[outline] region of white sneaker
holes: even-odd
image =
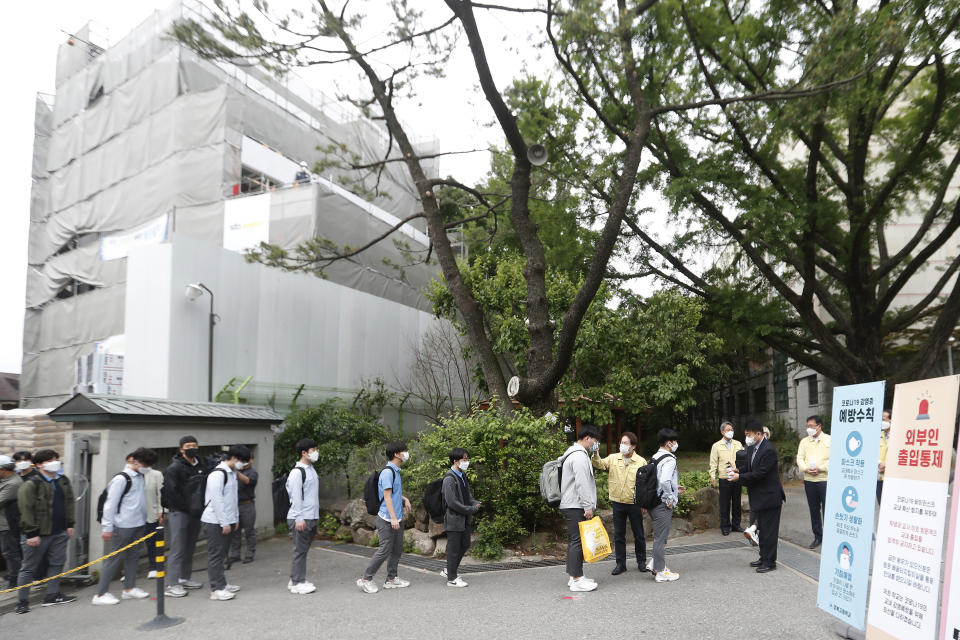
[[[183,579],[179,579],[179,585],[187,589],[199,589],[203,586],[202,583],[196,581]]]
[[[399,588],[404,588],[410,586],[410,582],[405,580],[398,577],[395,577],[392,579],[384,582],[384,589]]]
[[[583,577],[576,580],[571,579],[569,590],[575,592],[589,592],[597,589],[598,585],[597,583]]]
[[[379,589],[373,582],[372,580],[364,580],[363,578],[359,578],[356,583],[359,588],[364,592],[370,594],[377,593]]]
[[[447,587],[456,587],[460,588],[468,586],[468,583],[458,576],[454,581],[447,581]]]
[[[121,599],[125,600],[134,599],[143,599],[148,598],[150,594],[146,591],[138,587],[134,587],[133,589],[127,590],[122,591],[121,595]]]
[[[176,597],[174,598],[184,597],[188,595],[188,593],[183,586],[178,584],[179,585],[170,586],[166,587],[165,592],[166,597]]]
[[[155,579],[159,576],[157,576],[157,571],[155,570],[150,570],[147,575],[147,579]]]
[[[212,591],[210,597],[211,600],[220,601],[224,601],[234,599],[236,594],[225,589],[220,590]]]
[[[114,596],[108,592],[102,595],[94,595],[92,599],[92,605],[115,605],[119,603],[119,600]]]
[[[446,568],[445,568],[441,570],[440,575],[444,577],[447,577],[447,572]]]
[[[312,584],[308,582],[303,582],[292,586],[289,590],[293,594],[303,595],[312,593],[316,591],[316,587]]]
[[[657,573],[653,568],[654,559],[649,559],[646,566],[646,570],[655,575],[656,577]],[[665,572],[670,572],[669,568],[665,566],[664,569]]]
[[[232,593],[236,593],[241,590],[241,587],[236,585],[226,584],[224,588],[224,590],[228,591]]]
[[[759,539],[756,525],[754,524],[749,527],[744,531],[744,535],[751,544],[755,546],[759,546]]]
[[[665,568],[664,571],[657,573],[655,579],[656,582],[666,582],[675,581],[679,579],[679,574],[671,571]]]

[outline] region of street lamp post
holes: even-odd
[[[208,348],[208,401],[213,402],[213,364],[214,342],[214,329],[216,322],[216,316],[214,312],[214,295],[212,291],[201,282],[187,284],[184,292],[187,299],[191,301],[195,301],[206,291],[210,297],[209,327]]]

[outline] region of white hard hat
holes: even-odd
[[[0,454],[0,468],[10,469],[14,469],[14,462],[11,457],[6,455]]]
[[[306,162],[305,161],[301,161],[299,165],[301,168],[306,169],[308,166]]]

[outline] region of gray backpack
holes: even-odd
[[[551,507],[556,508],[560,505],[561,499],[561,490],[562,470],[563,464],[567,457],[578,450],[574,450],[566,454],[555,460],[550,460],[544,464],[539,479],[539,486],[541,495],[546,502]]]

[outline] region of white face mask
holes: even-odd
[[[753,436],[746,436],[745,438],[745,442],[747,446],[752,446],[755,444],[756,440]]]
[[[734,432],[732,431],[728,431],[723,434],[725,439],[732,439],[734,435]]]
[[[242,470],[246,468],[248,464],[248,463],[240,461],[238,461],[235,465],[235,470]]]
[[[631,451],[630,450],[630,445],[626,445],[622,444],[619,446],[619,450],[622,455],[626,456],[630,455]]]
[[[806,430],[808,436],[813,437],[817,434],[817,429],[808,427]]]
[[[52,460],[47,462],[43,466],[43,470],[49,473],[55,473],[60,470],[62,465],[61,461],[57,460]]]
[[[319,452],[315,450],[308,452],[308,459],[313,463],[317,462],[317,461],[319,457]]]
[[[670,446],[670,450],[672,454],[673,453],[677,451],[678,447],[678,443],[674,443]]]
[[[881,424],[881,429],[884,431],[888,431],[891,427],[891,422],[889,421],[883,421]]]
[[[403,451],[405,452],[401,452],[400,457],[402,462],[406,462],[409,459],[410,455],[408,451]]]
[[[590,453],[598,451],[599,447],[599,443],[595,441],[591,446],[589,449]]]
[[[138,472],[144,475],[148,474],[151,470],[151,467],[145,467],[141,466],[138,470]]]
[[[23,471],[29,469],[32,465],[31,461],[24,460],[15,462],[15,469],[18,471]]]
[[[465,460],[464,461],[460,461],[458,465],[460,470],[464,472],[468,469],[470,462]]]

